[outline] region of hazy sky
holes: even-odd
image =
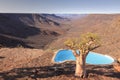
[[[120,0],[0,0],[0,13],[120,13]]]

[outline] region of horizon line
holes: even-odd
[[[50,12],[0,12],[1,15],[1,13],[6,14],[120,14],[120,12],[108,12],[110,13],[106,12],[108,13],[104,12],[61,12],[63,13],[59,12],[52,12],[54,13]]]

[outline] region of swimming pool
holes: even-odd
[[[86,59],[86,63],[91,64],[99,65],[100,64],[110,64],[114,62],[114,59],[112,57],[105,55],[104,55],[97,53],[93,52],[89,52],[89,54],[88,54]],[[53,59],[55,63],[61,63],[67,61],[75,61],[76,59],[73,54],[71,50],[59,50],[56,54],[54,58]]]

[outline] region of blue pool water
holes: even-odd
[[[114,59],[112,57],[105,55],[100,54],[93,52],[89,52],[89,53],[86,59],[86,63],[91,64],[110,64],[114,62]],[[54,62],[59,63],[67,61],[75,61],[76,59],[73,54],[71,50],[62,50],[58,51],[54,58]]]

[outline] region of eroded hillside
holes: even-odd
[[[10,13],[6,14],[4,13],[2,14],[1,12],[0,17],[0,44],[1,44],[5,47],[16,47],[16,45],[21,45],[25,47],[27,47],[22,44],[24,43],[24,44],[33,48],[43,48],[48,44],[52,42],[54,40],[60,35],[64,34],[66,30],[66,29],[62,28],[66,25],[62,24],[62,21],[66,20],[65,19],[61,17],[57,16],[53,14],[8,14]],[[12,40],[17,40],[11,44],[10,41],[7,40],[8,38]],[[22,43],[19,43],[19,39],[22,42],[24,42]],[[5,37],[7,38],[2,38]],[[3,42],[4,40],[4,44]]]
[[[120,45],[119,47],[120,43],[120,36],[119,38],[120,32],[120,15],[106,14],[95,14],[97,15],[92,14],[90,15],[88,15],[82,19],[80,19],[72,20],[71,23],[72,26],[66,34],[59,37],[59,39],[54,42],[50,45],[50,48],[55,49],[64,48],[64,44],[63,42],[68,38],[78,37],[81,36],[79,35],[83,33],[90,32],[97,33],[101,38],[102,43],[101,47],[100,47],[94,51],[105,54],[108,54],[114,57],[119,57],[120,55]],[[59,44],[60,43],[62,44]]]

